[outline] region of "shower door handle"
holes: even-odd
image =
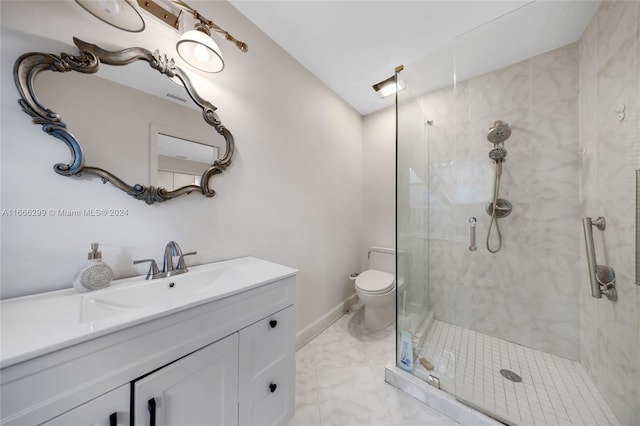
[[[469,249],[470,251],[474,251],[477,249],[476,244],[476,223],[477,221],[475,217],[471,217],[469,218],[470,230],[470,242]]]

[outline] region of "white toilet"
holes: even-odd
[[[396,283],[395,277],[396,253],[395,249],[379,247],[373,247],[369,253],[369,269],[358,275],[355,281],[355,289],[358,296],[364,305],[364,319],[366,328],[376,331],[384,329],[392,323],[395,319]]]

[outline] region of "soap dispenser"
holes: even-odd
[[[88,263],[79,271],[74,280],[74,288],[80,292],[85,292],[108,287],[113,277],[113,271],[107,264],[103,262],[101,252],[97,250],[99,245],[96,241],[91,244],[91,252],[88,253]]]

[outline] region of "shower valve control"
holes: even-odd
[[[505,199],[499,198],[495,207],[495,214],[494,211],[493,201],[488,202],[485,207],[486,213],[490,216],[495,215],[496,218],[503,218],[508,216],[512,211],[513,207],[511,203]]]

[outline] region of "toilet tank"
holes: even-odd
[[[369,256],[369,268],[372,269],[393,274],[395,275],[396,271],[396,250],[391,248],[377,247],[372,247]]]
[[[393,248],[377,247],[372,247],[369,256],[369,268],[393,274],[396,275],[396,254],[397,252],[399,262],[398,275],[396,278],[396,282],[398,286],[402,286],[404,284],[405,270],[405,254],[403,250],[397,251]]]

